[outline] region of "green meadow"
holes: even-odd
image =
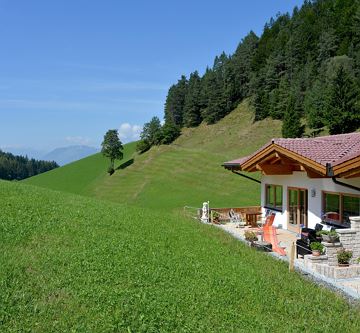
[[[1,181],[2,209],[0,222],[0,332],[250,332],[358,332],[360,325],[359,307],[352,307],[336,294],[305,280],[298,273],[288,273],[287,265],[268,256],[254,251],[216,228],[207,226],[185,218],[179,214],[117,204],[22,184]]]
[[[167,210],[180,209],[186,205],[198,207],[205,201],[209,200],[211,206],[243,206],[259,204],[260,188],[258,184],[235,175],[221,167],[222,162],[250,154],[271,139],[281,135],[281,122],[268,119],[253,123],[253,112],[247,100],[229,115],[214,125],[207,125],[203,124],[196,128],[184,129],[182,135],[172,145],[155,147],[142,155],[135,154],[135,143],[125,145],[125,156],[117,165],[127,164],[129,160],[134,159],[134,163],[116,171],[111,177],[106,174],[107,162],[100,153],[58,169],[25,180],[26,183],[58,190],[80,194],[120,203],[134,204],[138,206]]]
[[[266,255],[252,250],[215,227],[201,224],[183,214],[182,207],[186,205],[199,207],[203,201],[210,200],[210,206],[241,206],[259,204],[259,184],[230,173],[221,167],[222,162],[249,154],[272,138],[280,136],[281,122],[268,119],[254,123],[249,105],[245,101],[237,109],[215,125],[186,129],[173,145],[156,147],[139,156],[135,151],[135,143],[125,145],[124,159],[117,162],[115,175],[110,176],[106,173],[108,162],[100,153],[21,182],[0,182],[1,203],[0,230],[0,332],[285,332],[360,332],[360,306],[350,306],[343,297],[304,278],[296,272],[290,273],[286,264]]]

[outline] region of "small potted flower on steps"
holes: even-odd
[[[315,256],[319,256],[323,253],[324,247],[321,243],[317,242],[314,242],[310,244],[310,247],[312,251],[312,255]]]
[[[337,254],[337,258],[339,266],[340,267],[348,267],[350,263],[350,261],[353,255],[352,251],[343,249],[340,249]]]
[[[255,232],[247,230],[248,231],[245,231],[244,235],[245,239],[248,243],[248,245],[253,246],[255,245],[253,243],[258,240],[257,234]]]

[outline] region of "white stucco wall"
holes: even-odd
[[[308,227],[312,228],[321,221],[322,209],[322,191],[329,191],[353,194],[360,195],[359,191],[353,190],[343,186],[334,183],[331,178],[308,178],[306,172],[295,172],[291,175],[275,175],[267,176],[263,175],[261,181],[261,206],[264,207],[265,203],[265,185],[268,184],[283,185],[283,213],[276,213],[276,217],[274,221],[274,225],[277,226],[281,224],[283,228],[287,228],[287,204],[288,206],[287,197],[287,193],[288,187],[296,187],[306,189],[308,190]],[[360,178],[355,178],[351,179],[338,179],[339,181],[359,187],[360,187]],[[315,197],[311,197],[311,189],[315,189],[316,193]]]

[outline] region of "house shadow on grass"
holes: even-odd
[[[124,169],[128,167],[134,163],[134,158],[131,159],[123,163],[116,168],[116,170],[119,170]]]

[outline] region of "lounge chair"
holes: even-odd
[[[279,242],[277,238],[276,230],[278,230],[276,228],[272,226],[275,218],[275,213],[270,213],[266,218],[265,222],[262,228],[259,229],[263,232],[263,240],[267,242],[272,244],[272,249],[273,251],[278,253],[283,256],[287,255],[286,254],[285,250],[281,247],[279,246]]]
[[[228,212],[229,218],[231,223],[235,223],[237,228],[238,227],[245,226],[246,223],[245,223],[244,219],[243,219],[241,214],[239,214],[235,213],[233,209],[230,209],[229,214]]]
[[[263,229],[263,240],[267,242],[272,244],[272,250],[283,256],[287,255],[286,254],[285,249],[281,247],[280,248],[278,238],[277,240],[276,228],[270,225],[271,226],[264,226]]]

